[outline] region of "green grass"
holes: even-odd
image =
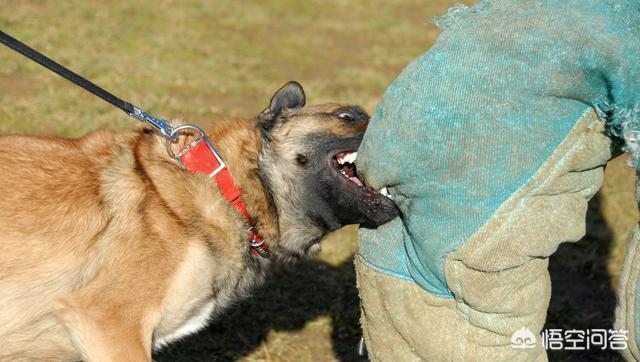
[[[132,1],[83,2],[79,1],[9,1],[0,3],[3,16],[0,23],[3,29],[114,93],[162,117],[180,117],[203,123],[223,117],[252,117],[265,107],[272,93],[288,80],[296,79],[305,86],[311,102],[337,100],[358,102],[371,109],[384,90],[406,63],[427,48],[439,33],[434,26],[424,24],[434,14],[444,11],[448,4],[440,1],[425,6],[419,1],[407,1],[390,5],[383,1],[369,1],[353,7],[349,1],[297,1],[241,2],[161,1],[142,4]],[[131,128],[131,120],[122,117],[117,110],[16,54],[3,50],[0,55],[3,68],[0,77],[0,132],[21,132],[78,136],[97,127]]]
[[[0,2],[0,28],[31,45],[125,99],[163,118],[181,118],[203,125],[221,118],[252,117],[264,108],[273,92],[288,80],[298,80],[305,87],[309,102],[340,101],[359,103],[371,112],[385,89],[407,63],[430,47],[440,32],[428,20],[443,13],[454,1],[435,0],[369,1],[328,0],[324,1],[146,1],[41,1],[7,0]],[[323,253],[312,261],[276,270],[269,284],[252,299],[240,304],[205,331],[154,356],[161,361],[206,361],[217,360],[270,361],[314,361],[357,360],[356,347],[360,337],[358,302],[352,259],[357,246],[353,227],[334,234],[323,242]],[[600,196],[590,205],[588,235],[578,244],[562,246],[551,262],[554,291],[547,324],[548,328],[610,328],[615,300],[613,291],[631,226],[639,219],[633,201],[633,174],[620,159],[611,163]],[[0,133],[20,133],[77,136],[101,127],[125,131],[140,126],[118,110],[6,48],[0,50]],[[611,353],[551,353],[550,360],[577,361],[588,359],[607,361],[618,357]]]

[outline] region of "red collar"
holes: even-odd
[[[175,157],[179,162],[183,168],[193,173],[199,173],[207,175],[216,182],[224,198],[230,202],[243,216],[249,225],[248,230],[250,234],[249,240],[251,251],[263,257],[267,257],[269,253],[266,243],[256,230],[254,221],[241,197],[241,190],[234,182],[231,173],[220,156],[216,151],[206,136],[203,134],[190,144],[185,146]]]

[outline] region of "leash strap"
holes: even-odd
[[[165,137],[170,138],[173,129],[167,121],[154,117],[138,107],[121,99],[74,72],[56,62],[39,52],[0,30],[0,42],[10,48],[68,80],[122,110],[129,115],[149,124],[156,129]]]
[[[224,198],[230,202],[245,218],[249,225],[251,251],[263,257],[269,256],[267,246],[262,237],[257,233],[253,219],[249,213],[246,206],[241,197],[241,190],[234,182],[230,172],[220,156],[213,147],[202,130],[192,125],[184,125],[173,128],[167,121],[154,117],[138,107],[123,100],[56,62],[39,52],[0,30],[0,42],[5,45],[77,85],[122,110],[129,115],[154,127],[160,134],[166,138],[167,149],[170,155],[178,161],[183,168],[193,173],[203,173],[214,179],[218,186]],[[179,155],[174,155],[171,146],[172,141],[177,141],[180,132],[185,129],[193,129],[200,133],[200,137],[180,151]]]

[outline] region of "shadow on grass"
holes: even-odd
[[[614,315],[616,303],[616,295],[611,285],[611,278],[607,265],[607,259],[612,247],[613,233],[603,218],[600,205],[600,198],[597,194],[590,202],[587,214],[587,232],[585,237],[577,243],[563,244],[551,258],[549,267],[552,283],[552,295],[545,329],[579,330],[596,329],[608,329],[613,328]],[[548,350],[549,361],[624,361],[616,351],[594,348],[587,351],[557,350]]]
[[[174,344],[154,356],[155,361],[233,361],[257,349],[266,340],[269,330],[282,331],[300,331],[306,323],[320,316],[328,315],[331,319],[331,335],[333,351],[329,348],[325,351],[336,355],[327,355],[326,359],[330,360],[336,358],[343,361],[357,361],[362,360],[357,353],[357,346],[361,336],[359,324],[359,300],[355,280],[355,272],[353,263],[350,259],[337,267],[333,267],[315,259],[296,265],[276,268],[268,283],[251,298],[237,305],[215,321],[205,330],[180,342]],[[312,346],[316,341],[313,333],[306,332],[303,338],[308,338],[305,344]],[[318,341],[327,334],[326,330],[317,332]]]
[[[350,259],[335,268],[317,259],[300,264],[277,268],[267,284],[248,300],[238,304],[200,333],[173,345],[153,356],[156,361],[233,361],[256,351],[267,338],[269,331],[294,331],[293,343],[279,343],[291,349],[309,346],[315,359],[324,355],[320,360],[365,361],[357,355],[357,345],[361,335],[359,324],[359,301],[355,281],[355,269]],[[589,205],[587,216],[587,234],[580,242],[562,245],[550,259],[550,271],[553,290],[545,329],[580,330],[601,328],[612,329],[616,299],[607,265],[613,234],[601,215],[600,198],[597,194]],[[591,349],[587,351],[549,350],[549,361],[623,361],[616,351]],[[321,316],[330,316],[330,330],[315,330],[300,332],[307,323]],[[278,350],[279,356],[300,355],[296,351]],[[331,333],[331,347],[327,346],[326,336]]]

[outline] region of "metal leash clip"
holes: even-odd
[[[161,135],[171,141],[171,140],[176,141],[178,136],[176,133],[174,136],[174,130],[172,126],[166,121],[161,119],[156,118],[138,107],[132,105],[133,109],[133,112],[128,112],[130,116],[134,117],[150,125],[160,132]]]

